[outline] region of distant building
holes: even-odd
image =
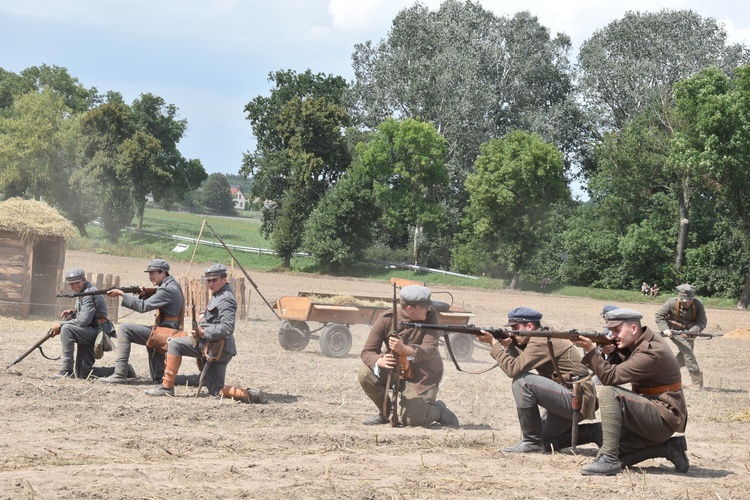
[[[240,187],[230,187],[230,191],[234,202],[234,208],[238,210],[244,210],[246,206],[248,199],[242,191]]]

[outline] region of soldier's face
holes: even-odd
[[[425,307],[417,305],[406,305],[404,309],[404,314],[410,319],[416,322],[424,321],[432,306]]]
[[[78,281],[69,283],[69,285],[71,289],[74,293],[80,293],[82,290],[84,286],[85,282],[84,280],[80,280]]]
[[[205,280],[210,291],[214,293],[221,289],[227,282],[227,276],[221,276],[223,277],[207,278]]]
[[[159,270],[154,270],[152,271],[148,271],[148,277],[152,284],[159,286],[164,280],[166,276],[166,272]]]
[[[641,337],[638,335],[638,328],[637,324],[624,322],[619,325],[610,328],[611,335],[618,349],[623,349],[631,346]]]

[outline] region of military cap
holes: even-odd
[[[512,310],[508,314],[508,322],[503,326],[511,326],[520,323],[525,323],[532,322],[539,323],[543,315],[538,311],[528,307],[519,307]]]
[[[150,261],[148,266],[145,272],[156,271],[163,271],[167,272],[170,270],[170,266],[165,260],[161,259],[155,259]]]
[[[687,284],[683,284],[676,287],[680,299],[687,300],[692,300],[695,296],[695,289],[693,285]]]
[[[72,283],[80,281],[85,279],[85,271],[80,268],[76,268],[68,271],[65,275],[65,283]]]
[[[222,264],[213,264],[207,268],[204,272],[204,278],[216,278],[227,275],[227,268]]]
[[[622,308],[618,308],[606,313],[605,318],[607,320],[606,327],[611,328],[618,326],[624,322],[634,322],[639,321],[643,318],[643,314],[634,310]]]
[[[620,307],[610,304],[609,305],[605,305],[602,310],[601,315],[603,318],[609,312],[619,308]]]
[[[400,295],[400,299],[404,304],[415,306],[428,307],[433,305],[431,298],[431,292],[427,287],[416,285],[410,285],[401,288]]]

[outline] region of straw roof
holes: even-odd
[[[43,202],[15,197],[0,203],[0,229],[20,234],[22,240],[34,240],[49,237],[59,237],[67,239],[77,236],[77,232],[73,225],[56,210]]]

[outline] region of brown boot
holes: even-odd
[[[703,376],[702,372],[697,372],[693,373],[690,373],[693,388],[697,390],[702,390],[703,388]]]
[[[219,396],[227,397],[246,403],[264,403],[266,402],[264,393],[260,390],[256,390],[248,388],[244,389],[232,386],[225,385],[219,392]]]
[[[178,355],[167,354],[165,361],[165,370],[161,385],[151,389],[146,390],[145,394],[152,396],[173,396],[176,376],[181,364],[182,356]]]

